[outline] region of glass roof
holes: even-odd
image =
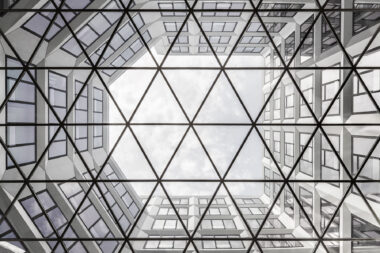
[[[0,31],[4,53],[5,99],[0,108],[5,113],[0,125],[1,155],[3,162],[0,213],[0,246],[32,252],[305,252],[376,252],[380,250],[379,126],[380,78],[378,58],[380,54],[379,16],[380,6],[376,1],[311,0],[307,1],[238,0],[214,1],[209,0],[59,1],[42,1],[31,10],[18,10],[23,17],[19,27],[4,33]],[[1,18],[10,20],[20,3],[16,2],[13,9]],[[30,48],[24,47],[20,35],[30,40]],[[34,59],[35,55],[43,55],[40,62]]]

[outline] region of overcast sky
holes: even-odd
[[[189,123],[169,89],[163,77],[159,72],[151,87],[132,120],[135,123]],[[194,132],[190,129],[163,178],[168,179],[219,179],[217,174],[196,136]],[[199,123],[249,123],[249,119],[233,91],[226,76],[222,73],[219,77],[213,89],[194,122]],[[223,176],[242,142],[249,130],[249,126],[195,126],[196,130],[208,151],[220,175]],[[218,70],[165,70],[164,74],[175,92],[189,118],[192,119],[219,72]],[[188,126],[161,126],[133,126],[133,130],[139,140],[157,173],[160,176]],[[129,120],[137,104],[148,85],[156,70],[127,70],[122,76],[111,85],[110,89],[125,116]],[[113,157],[125,174],[127,179],[152,179],[156,178],[149,165],[129,130],[127,130],[114,153]],[[264,75],[262,70],[249,71],[245,70],[234,70],[227,73],[246,106],[252,118],[255,118],[263,103],[263,96],[262,91]],[[263,147],[257,134],[253,131],[231,169],[227,179],[263,179],[263,168],[261,160],[263,156]],[[165,186],[170,194],[183,195],[200,194],[211,195],[218,184],[206,183],[166,183]],[[218,66],[214,56],[169,56],[166,66]],[[261,195],[263,190],[262,184],[252,184],[234,183],[228,185],[232,193],[238,195]],[[230,66],[263,66],[263,58],[256,56],[239,56],[231,58]],[[148,194],[153,185],[144,184],[133,184],[138,194]],[[151,66],[152,62],[148,55],[144,55],[134,66]],[[120,122],[120,115],[111,105],[110,122]],[[119,132],[110,130],[110,140],[118,138]]]

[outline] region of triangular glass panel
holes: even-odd
[[[135,111],[135,109],[152,80],[154,76],[157,72],[153,70],[141,70],[135,69],[133,70],[127,70],[116,80],[109,87],[111,93],[122,112],[125,117],[129,119]],[[135,81],[138,80],[138,82]]]
[[[190,69],[186,70],[164,70],[164,74],[175,93],[179,101],[182,105],[186,113],[190,119],[193,119],[202,103],[206,95],[216,80],[217,76],[220,72],[215,70],[193,70]]]
[[[159,177],[168,165],[169,161],[173,155],[185,133],[185,126],[136,126],[138,125],[132,127],[132,129],[145,152],[148,159],[155,170]]]
[[[210,157],[221,175],[223,176],[231,165],[231,163],[238,153],[243,144],[244,139],[249,135],[249,126],[196,126],[195,128],[202,142],[210,156]]]
[[[184,114],[168,86],[167,82],[161,74],[158,74],[155,78],[152,85],[149,89],[140,106],[137,110],[135,116],[132,120],[132,122],[137,123],[152,123],[150,122],[159,123],[183,123],[187,121]]]
[[[196,180],[219,179],[217,172],[206,153],[194,132],[191,128],[176,152],[168,167],[166,172],[163,177],[165,179],[191,179]]]
[[[209,95],[206,101],[203,105],[198,115],[195,120],[196,123],[250,123],[249,116],[238,97],[236,93],[226,75],[222,74],[218,79],[215,85]]]

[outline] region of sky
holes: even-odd
[[[188,123],[187,119],[171,92],[165,80],[169,82],[188,117],[196,123],[250,123],[249,119],[233,90],[226,75],[221,73],[213,89],[194,120],[194,116],[220,70],[163,70],[163,75],[158,73],[144,99],[137,110],[131,122],[136,123]],[[191,129],[187,133],[175,157],[167,168],[163,179],[219,179],[218,174],[223,176],[249,130],[249,126],[199,126],[193,126],[207,150],[217,170],[217,173],[202,147],[195,132]],[[134,125],[132,129],[146,153],[158,177],[164,171],[169,160],[188,127],[187,126],[166,125],[152,126]],[[156,71],[154,70],[128,70],[110,86],[111,92],[125,116],[129,120],[135,108]],[[140,149],[129,128],[123,136],[113,155],[115,160],[128,179],[156,179],[155,175]],[[252,118],[256,117],[263,104],[263,98],[262,89],[264,81],[264,75],[263,70],[231,70],[226,73],[239,94]],[[257,134],[253,131],[248,138],[245,144],[226,177],[228,179],[263,179],[262,159],[263,155],[263,146]],[[212,195],[217,184],[213,183],[180,183],[174,182],[163,184],[169,194],[182,195]],[[163,66],[209,66],[218,67],[216,60],[213,56],[178,56],[170,55]],[[263,190],[263,184],[230,183],[229,187],[233,195],[261,195]],[[265,63],[261,56],[235,56],[230,59],[230,66],[261,66]],[[139,195],[148,195],[153,184],[134,183],[133,186]],[[148,53],[135,62],[134,66],[154,66]],[[120,122],[120,116],[115,106],[110,106],[110,122]],[[120,127],[114,131],[110,130],[110,141],[114,140],[120,135]],[[162,58],[154,52],[157,59]]]

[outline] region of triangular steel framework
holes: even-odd
[[[248,12],[250,16],[226,60],[222,63],[196,15],[200,12],[221,12],[227,10],[219,9],[196,9],[198,0],[192,1],[185,0],[186,9],[138,9],[132,5],[133,1],[116,0],[122,6],[122,10],[90,9],[69,10],[73,12],[120,12],[121,14],[97,61],[94,63],[63,13],[68,10],[61,9],[66,0],[60,2],[49,0],[55,9],[3,9],[2,12],[40,12],[45,11],[55,13],[44,33],[29,59],[25,62],[4,32],[0,29],[0,35],[22,66],[22,72],[0,106],[0,113],[4,110],[9,100],[24,76],[28,75],[34,84],[35,88],[57,120],[57,130],[34,165],[29,175],[25,175],[4,140],[0,137],[0,144],[22,178],[21,180],[6,180],[0,182],[7,183],[23,183],[9,206],[7,206],[0,219],[0,224],[8,220],[7,216],[25,189],[29,190],[52,228],[56,239],[40,238],[23,238],[19,236],[13,240],[24,241],[52,241],[56,242],[52,249],[53,253],[60,245],[65,252],[69,252],[65,245],[64,241],[85,241],[89,238],[67,238],[65,235],[77,216],[82,206],[92,190],[96,189],[101,195],[122,237],[106,238],[91,238],[91,241],[112,240],[121,242],[119,253],[126,249],[134,252],[133,241],[142,239],[132,236],[156,189],[161,188],[185,231],[186,237],[176,237],[168,239],[186,241],[186,245],[182,252],[186,252],[190,249],[200,252],[195,241],[210,240],[206,238],[196,238],[196,234],[212,203],[221,187],[225,188],[228,195],[242,220],[249,231],[249,237],[235,239],[250,241],[247,252],[251,252],[254,245],[262,253],[259,236],[264,227],[265,223],[285,187],[290,189],[292,196],[310,224],[316,237],[313,252],[317,252],[321,248],[329,252],[324,240],[327,231],[349,193],[354,189],[363,200],[375,219],[380,223],[380,219],[357,184],[360,173],[363,169],[380,141],[378,137],[360,167],[356,176],[352,175],[326,133],[323,127],[333,125],[340,126],[351,125],[324,123],[331,108],[350,79],[351,73],[356,75],[376,109],[376,113],[380,113],[380,107],[358,71],[358,64],[378,35],[380,26],[369,41],[356,62],[353,62],[326,14],[326,6],[329,0],[321,4],[319,0],[315,0],[316,9],[307,10],[301,9],[293,11],[311,11],[316,13],[313,22],[289,60],[285,60],[279,51],[261,15],[266,10],[261,8],[265,0],[256,2],[249,0],[250,9],[240,9],[228,10],[234,12]],[[281,126],[301,126],[305,125],[315,127],[307,142],[306,147],[312,142],[316,132],[320,131],[329,144],[349,178],[345,180],[335,180],[339,182],[350,183],[323,233],[318,232],[290,184],[294,182],[317,182],[317,180],[297,180],[292,178],[294,172],[307,149],[301,151],[287,177],[282,171],[271,150],[258,128],[262,126],[271,126],[271,123],[259,123],[260,118],[286,73],[290,77],[292,85],[297,91],[312,117],[314,123],[302,124],[274,124]],[[86,70],[91,70],[86,80],[72,103],[61,120],[31,72],[31,64],[41,45],[57,17],[62,19],[67,28],[91,66]],[[60,130],[63,130],[89,175],[91,179],[82,181],[71,180],[71,182],[88,182],[89,188],[62,231],[57,231],[51,220],[42,206],[31,183],[52,183],[56,180],[33,180],[34,173],[49,149]],[[323,115],[318,118],[306,98],[291,71],[295,69],[320,69],[311,67],[292,67],[292,63],[317,21],[319,17],[324,17],[350,67],[341,67],[340,69],[350,70]],[[123,127],[119,137],[111,148],[99,171],[94,176],[66,127],[76,125],[65,123],[92,77],[99,79],[106,93],[114,104],[123,119],[123,123],[103,123],[91,125],[109,126],[116,125]],[[279,78],[266,99],[257,117],[253,118],[227,72],[229,68],[227,65],[248,28],[253,18],[257,18],[269,40],[269,44],[277,54],[283,66]],[[102,190],[100,184],[107,182],[144,182],[144,180],[100,180],[101,175],[127,129],[130,131],[156,179],[148,181],[155,184],[130,229],[125,233]],[[154,62],[155,67],[135,67],[135,69],[150,69],[156,71],[129,119],[123,113],[103,78],[100,71],[109,68],[100,66],[101,60],[116,33],[125,19],[129,20],[148,54]],[[212,54],[219,66],[211,69],[217,70],[218,74],[206,94],[193,118],[189,116],[180,101],[164,72],[165,68],[164,64],[186,24],[190,18],[194,20],[197,27],[201,32]],[[247,140],[252,133],[256,133],[281,175],[281,187],[272,202],[266,215],[257,231],[253,232],[230,191],[226,182],[278,182],[278,180],[238,180],[226,179],[235,161]],[[208,158],[218,178],[209,181],[218,184],[208,204],[196,225],[194,231],[188,230],[163,182],[181,182],[181,180],[166,180],[164,176],[187,135],[189,131],[193,131],[197,140]],[[187,128],[160,176],[133,129],[133,125],[145,125],[141,123],[134,123],[133,119],[158,75],[161,75],[187,122],[179,124]],[[250,122],[233,124],[218,124],[228,126],[233,125],[237,126],[242,125],[249,126],[249,130],[224,174],[221,173],[211,155],[195,126],[200,125],[214,125],[205,123],[199,124],[195,121],[221,75],[225,76],[234,94],[238,100]],[[176,11],[185,13],[185,17],[161,62],[157,60],[149,45],[132,16],[135,12],[161,12],[163,11]],[[112,67],[111,69],[120,70],[133,69],[132,67]],[[303,238],[287,239],[293,241],[302,241]],[[364,122],[354,126],[367,126]],[[164,123],[149,123],[149,125],[159,125]],[[157,238],[143,238],[147,240],[157,240]],[[222,240],[227,238],[214,238],[211,240]],[[13,124],[4,123],[5,128]],[[378,180],[367,180],[378,184]],[[261,68],[240,68],[244,69],[259,69]],[[74,66],[66,69],[76,69]],[[277,69],[269,67],[264,69]],[[288,10],[277,10],[285,12]],[[328,67],[321,69],[332,69]],[[198,180],[187,180],[195,182]],[[167,69],[177,69],[171,67]]]

